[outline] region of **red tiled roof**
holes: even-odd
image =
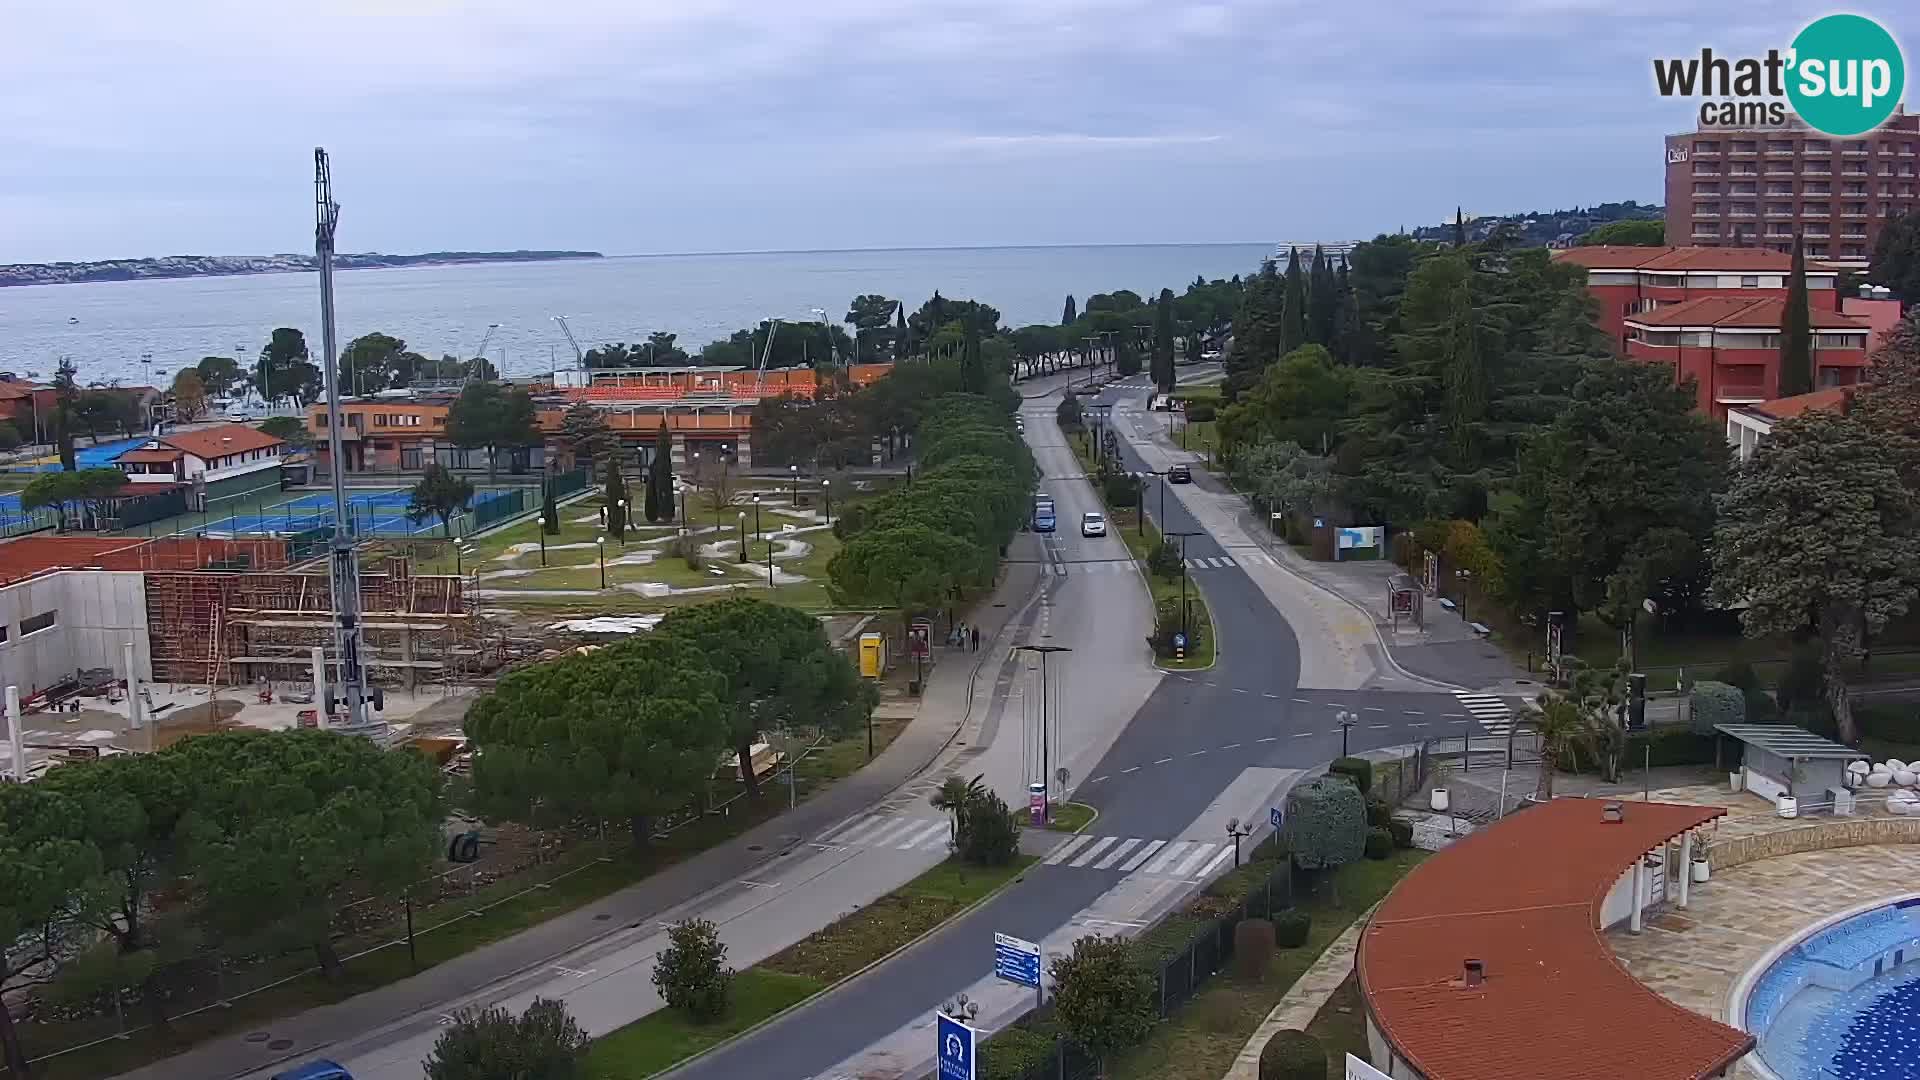
[[[35,390],[44,389],[40,384],[19,380],[9,382],[0,382],[0,400],[12,400],[29,398]]]
[[[1429,1080],[1696,1080],[1717,1075],[1754,1045],[1753,1037],[1668,1001],[1634,979],[1614,957],[1598,927],[1601,905],[1623,872],[1645,853],[1726,813],[1719,807],[1625,801],[1623,822],[1602,822],[1602,800],[1562,799],[1522,811],[1468,836],[1416,867],[1379,906],[1362,936],[1356,966],[1370,1014],[1396,1052]],[[1469,989],[1457,982],[1467,958],[1485,963],[1485,982]]]
[[[1558,250],[1552,254],[1554,259],[1583,266],[1589,269],[1662,271],[1666,272],[1697,271],[1750,272],[1757,271],[1786,273],[1791,267],[1789,254],[1759,248],[1655,247],[1599,245]]]
[[[1748,407],[1747,411],[1761,414],[1775,421],[1790,419],[1810,411],[1827,411],[1838,412],[1849,397],[1858,390],[1858,386],[1840,386],[1789,397],[1776,399]]]
[[[1733,296],[1709,295],[1629,316],[1625,319],[1626,325],[1655,327],[1700,326],[1738,328],[1779,328],[1783,325],[1786,300],[1779,297],[1750,298]],[[1869,329],[1865,321],[1810,305],[1810,325],[1818,329],[1854,329],[1864,331]]]
[[[210,460],[222,456],[282,445],[285,441],[243,424],[225,424],[209,428],[163,436],[158,441],[204,460]]]
[[[113,459],[117,462],[148,464],[170,464],[181,459],[184,451],[166,448],[153,448],[151,449],[137,449],[124,452]]]

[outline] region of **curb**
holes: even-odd
[[[1033,862],[997,887],[945,920],[862,967],[824,986],[812,994],[768,1016],[751,1026],[665,1069],[648,1074],[639,1080],[669,1076],[752,1035],[778,1020],[814,1002],[844,985],[883,965],[961,920],[1014,885],[1023,881],[1028,871],[1040,862],[1039,857],[1033,857]]]

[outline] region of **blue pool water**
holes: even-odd
[[[1760,1059],[1784,1080],[1920,1080],[1920,898],[1860,913],[1807,937],[1782,954],[1757,981],[1744,1004],[1745,1027],[1758,1038]]]

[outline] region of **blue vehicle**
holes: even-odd
[[[1035,532],[1051,533],[1055,531],[1056,525],[1054,507],[1051,501],[1036,502],[1032,519],[1032,527]]]
[[[352,1075],[342,1066],[330,1060],[322,1059],[308,1062],[292,1069],[276,1074],[270,1080],[353,1080]]]

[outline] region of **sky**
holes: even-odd
[[[1469,214],[1661,197],[1662,134],[1693,127],[1693,108],[1653,94],[1651,58],[1783,47],[1818,10],[1804,3],[1611,0],[1309,0],[805,0],[338,0],[303,4],[232,0],[0,1],[0,263],[312,249],[312,147],[331,152],[343,251],[572,248],[628,253],[1037,244],[1343,240]],[[1880,2],[1846,9],[1880,19],[1920,64],[1920,7]]]

